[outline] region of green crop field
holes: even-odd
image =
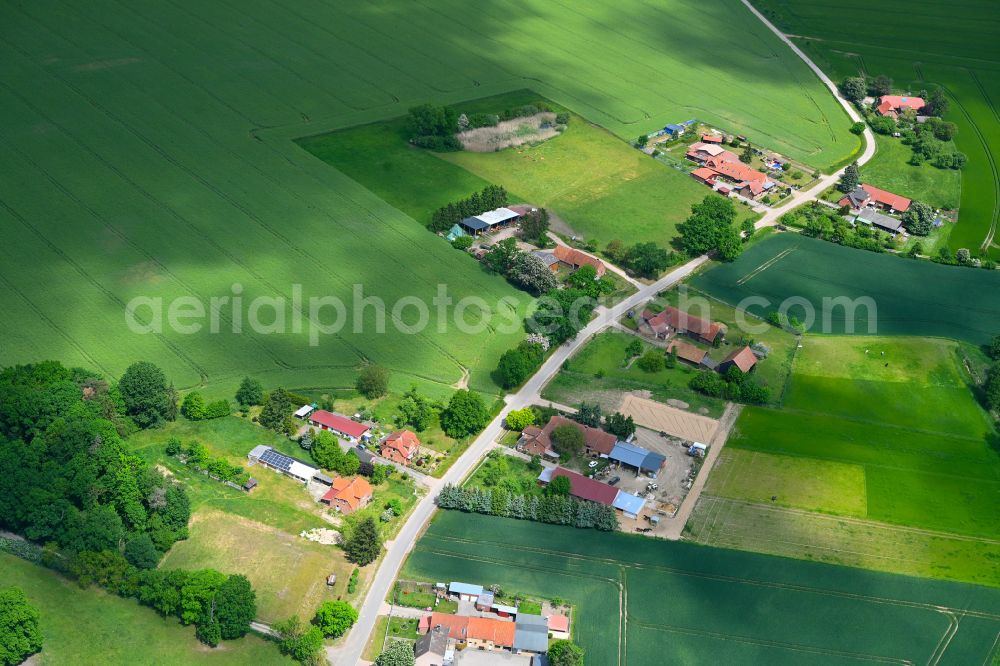
[[[978,345],[986,344],[1000,329],[1000,272],[947,266],[856,250],[792,233],[773,235],[753,245],[732,263],[718,266],[696,277],[691,284],[716,298],[736,306],[750,296],[759,300],[746,302],[747,310],[761,316],[778,309],[785,300],[794,297],[809,302],[816,316],[811,332],[838,333],[850,332],[895,335],[937,336],[962,340]],[[841,306],[827,308],[829,326],[824,326],[823,299],[852,299],[871,298],[876,308],[857,307],[852,313]],[[803,308],[790,300],[790,313],[802,316]]]
[[[886,0],[875,4],[861,0],[818,0],[806,3],[789,0],[753,0],[757,7],[800,45],[832,79],[864,73],[891,76],[900,90],[932,89],[936,84],[945,89],[953,105],[946,119],[958,124],[957,147],[970,159],[962,174],[959,224],[949,242],[952,249],[988,247],[994,258],[1000,254],[995,235],[1000,209],[1000,113],[1000,60],[994,4],[985,0],[962,0],[944,3]],[[886,176],[897,157],[891,154],[877,155],[866,171],[877,176]],[[888,186],[908,179],[915,188],[922,186],[918,170],[903,169],[885,182]],[[865,14],[865,23],[845,29],[844,16]]]
[[[133,333],[125,327],[124,306],[138,295],[156,299],[232,297],[237,283],[245,305],[258,296],[290,299],[297,283],[305,296],[350,297],[354,283],[393,304],[404,295],[430,300],[440,282],[451,285],[453,296],[477,295],[495,307],[501,297],[519,295],[500,278],[488,275],[365,188],[297,146],[292,139],[401,116],[410,105],[426,101],[451,102],[530,88],[625,139],[693,116],[748,135],[753,141],[824,168],[850,158],[860,147],[843,113],[807,68],[735,0],[704,6],[684,2],[569,5],[539,1],[504,8],[447,0],[429,5],[392,1],[380,4],[235,2],[143,4],[44,0],[5,7],[0,62],[2,180],[0,280],[4,310],[2,364],[56,357],[116,376],[136,358],[157,361],[180,389],[201,385],[214,395],[228,395],[245,373],[296,388],[349,386],[360,363],[370,359],[394,369],[401,388],[416,380],[448,386],[470,367],[472,387],[495,393],[489,371],[520,334],[439,332],[434,323],[420,335],[372,331],[374,311],[350,319],[369,324],[360,334],[350,326],[315,346],[288,321],[286,333],[210,334],[208,320],[197,333]],[[232,313],[224,306],[218,322],[222,331],[233,329]],[[272,310],[266,305],[259,318],[272,323]],[[286,322],[300,311],[285,303]],[[138,319],[155,323],[145,307]],[[312,319],[333,320],[331,309]],[[413,322],[412,308],[398,317]]]
[[[689,527],[690,536],[703,543],[741,547],[885,569],[1000,585],[1000,570],[990,561],[1000,554],[1000,522],[992,508],[1000,499],[1000,470],[994,425],[974,399],[956,342],[938,339],[886,337],[803,337],[782,409],[746,408],[741,415]],[[846,537],[854,531],[863,533],[853,549],[846,540],[822,534],[821,519],[804,516],[803,511],[846,517],[834,532]],[[923,544],[907,551],[907,562],[875,557],[903,536]],[[775,546],[764,546],[765,535],[772,535]],[[951,557],[956,548],[963,556]]]
[[[139,605],[135,601],[116,597],[96,588],[81,589],[76,583],[66,580],[49,570],[6,554],[0,554],[0,587],[19,586],[40,613],[44,649],[27,663],[60,666],[64,664],[103,666],[110,664],[147,664],[151,666],[172,666],[176,664],[295,664],[293,660],[282,657],[274,645],[252,635],[236,641],[224,641],[218,649],[209,648],[196,639],[193,627],[180,625],[175,619],[164,619],[153,610]]]
[[[505,589],[564,599],[575,605],[573,638],[585,648],[588,664],[644,666],[667,663],[853,664],[863,662],[977,664],[990,663],[1000,631],[1000,591],[974,586],[923,580],[735,551],[452,512],[439,513],[404,566],[407,579],[468,581],[484,585],[498,583]]]

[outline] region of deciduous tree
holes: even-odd
[[[383,367],[369,364],[362,369],[356,382],[356,388],[360,394],[369,399],[374,399],[387,395],[390,376],[389,371]]]
[[[221,638],[228,640],[240,638],[248,633],[251,623],[257,614],[256,595],[248,579],[242,575],[230,575],[216,593],[214,617],[219,626]]]
[[[235,395],[235,398],[238,404],[244,407],[263,404],[264,393],[263,388],[259,380],[249,377],[244,377]]]
[[[40,614],[29,602],[22,589],[18,587],[0,588],[0,664],[9,665],[20,664],[29,656],[41,650],[43,639],[39,624]]]
[[[414,666],[415,661],[413,644],[408,641],[395,639],[390,641],[383,651],[376,659],[375,666]]]
[[[579,427],[569,424],[563,424],[554,428],[551,434],[551,438],[553,447],[557,452],[568,457],[573,457],[578,455],[582,452],[584,445],[584,436],[582,431]]]
[[[347,602],[330,600],[323,603],[318,609],[312,621],[315,626],[319,627],[325,637],[334,638],[341,636],[349,630],[358,619],[358,611]]]
[[[441,414],[440,418],[442,429],[451,437],[458,439],[480,431],[489,422],[489,414],[484,403],[479,395],[468,390],[459,390],[452,396],[447,407]]]
[[[159,367],[149,362],[142,361],[134,363],[128,367],[118,383],[127,412],[140,427],[147,428],[160,424],[165,420],[174,420],[177,411],[176,392],[172,386],[168,386],[165,375]]]
[[[584,650],[570,640],[557,640],[550,644],[547,654],[551,666],[583,666],[584,662]]]

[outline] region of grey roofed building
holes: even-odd
[[[551,252],[537,250],[532,252],[532,254],[542,260],[542,261],[547,267],[551,267],[554,264],[558,263],[558,258]]]
[[[414,656],[418,663],[422,663],[421,658],[427,655],[431,655],[439,657],[443,660],[445,654],[448,646],[448,630],[443,627],[436,627],[418,639],[414,645]]]
[[[710,356],[706,355],[701,361],[701,365],[711,370],[715,370],[718,366],[718,362],[712,359]]]
[[[857,218],[863,222],[883,229],[893,234],[898,233],[902,230],[903,224],[900,219],[888,216],[871,209],[864,209],[859,214]]]
[[[354,451],[357,456],[362,463],[367,463],[372,462],[375,456],[363,446],[359,444],[360,445],[355,446]]]
[[[513,652],[525,651],[539,653],[545,653],[548,648],[548,624],[547,619],[539,615],[529,614],[517,614],[513,646]]]
[[[649,472],[656,474],[666,461],[665,456],[651,451],[635,444],[618,441],[610,454],[609,458],[626,465],[637,468],[641,472]]]
[[[863,187],[859,186],[851,192],[846,194],[846,198],[849,200],[851,208],[859,209],[865,206],[870,198],[870,195]]]

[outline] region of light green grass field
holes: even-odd
[[[861,181],[875,186],[930,205],[935,208],[957,209],[960,201],[962,172],[950,169],[939,169],[927,163],[917,166],[907,164],[912,155],[911,147],[903,144],[900,139],[876,134],[877,152],[874,159],[861,168]]]
[[[864,517],[905,526],[991,538],[1000,537],[1000,522],[988,507],[1000,500],[1000,461],[991,445],[996,431],[965,384],[955,342],[931,339],[894,339],[817,338],[807,335],[800,350],[783,410],[747,408],[740,418],[728,445],[738,449],[860,466],[864,469],[862,485],[843,489],[845,497],[811,509]],[[753,458],[745,466],[750,485],[742,495],[733,491],[721,493],[731,498],[753,500],[769,493],[751,480],[765,480],[774,466],[765,462],[759,475]],[[867,507],[867,512],[843,511],[843,504],[854,500]],[[791,479],[798,476],[794,464],[786,472]]]
[[[218,649],[209,648],[198,641],[191,626],[182,626],[174,619],[161,618],[153,609],[140,606],[137,602],[117,597],[95,588],[84,589],[48,570],[6,554],[0,554],[0,587],[19,585],[40,613],[44,650],[29,663],[59,666],[66,664],[104,666],[108,664],[146,664],[158,666],[172,666],[176,664],[293,664],[292,660],[282,657],[274,645],[252,635],[236,641],[224,641]]]
[[[987,247],[994,258],[1000,251],[994,240],[1000,208],[1000,115],[996,112],[1000,94],[1000,60],[993,18],[983,19],[994,6],[977,0],[921,4],[918,11],[906,0],[891,0],[874,5],[863,0],[821,0],[805,4],[788,0],[755,0],[754,4],[783,30],[789,34],[831,78],[838,79],[864,72],[873,76],[884,74],[894,78],[896,89],[916,91],[942,86],[951,99],[951,109],[945,119],[957,124],[959,131],[954,141],[958,149],[967,154],[969,162],[961,174],[960,221],[950,240],[951,249]],[[915,187],[930,187],[914,177],[915,173],[901,168],[894,177],[889,175],[899,158],[892,152],[879,152],[866,170],[896,184],[908,182]],[[865,25],[844,30],[843,16],[864,13],[868,18]],[[920,191],[912,193],[920,200]]]
[[[341,550],[335,546],[318,544],[281,530],[219,511],[209,509],[195,513],[190,524],[190,539],[176,543],[162,560],[161,567],[190,569],[213,568],[228,573],[239,573],[248,577],[257,593],[258,619],[268,623],[280,621],[294,614],[310,619],[323,601],[347,597],[346,587],[354,566],[346,561]],[[337,575],[337,583],[332,588],[326,585],[325,577],[332,573]]]
[[[714,297],[734,305],[751,296],[764,299],[767,305],[748,301],[747,310],[761,316],[777,309],[786,298],[801,297],[811,303],[816,317],[811,332],[930,336],[963,340],[978,345],[986,344],[997,332],[997,323],[1000,319],[1000,272],[948,266],[855,250],[797,234],[785,233],[774,235],[752,245],[733,263],[716,266],[691,280],[694,286]],[[829,326],[824,325],[823,298],[871,298],[876,306],[874,311],[861,305],[850,313],[842,306],[828,307]],[[802,309],[793,304],[790,313],[802,316]]]
[[[676,234],[676,225],[690,215],[691,204],[701,201],[709,191],[685,173],[668,167],[635,149],[619,138],[577,116],[572,116],[567,130],[561,135],[534,146],[522,146],[493,153],[458,152],[441,154],[442,158],[490,182],[502,184],[519,199],[550,208],[583,237],[602,246],[613,238],[629,242],[652,241],[664,247]]]
[[[665,663],[705,664],[728,663],[810,664],[846,664],[875,659],[924,663],[944,647],[941,663],[981,663],[992,658],[1000,622],[997,591],[979,587],[893,576],[860,570],[618,534],[607,534],[455,512],[439,513],[404,565],[403,576],[410,580],[462,580],[486,585],[495,584],[548,597],[558,596],[575,605],[574,634],[586,651],[588,663],[648,666]],[[951,641],[944,641],[956,627],[941,612],[942,606],[964,616]]]
[[[705,487],[705,492],[711,495],[814,511],[821,511],[842,515],[863,517],[867,515],[867,498],[865,490],[865,469],[859,465],[731,448],[721,454]]]

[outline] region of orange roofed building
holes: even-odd
[[[409,465],[417,454],[419,450],[420,443],[415,433],[409,430],[403,430],[392,433],[382,441],[380,451],[381,456],[393,462],[404,465]]]
[[[333,481],[330,489],[322,497],[320,501],[327,504],[341,513],[348,514],[366,506],[372,500],[373,490],[368,481],[361,477],[350,479],[339,477]]]
[[[757,364],[757,359],[749,346],[745,346],[731,353],[719,364],[718,369],[719,373],[725,373],[729,367],[734,366],[744,373],[748,372]]]
[[[421,628],[429,631],[439,627],[447,630],[449,638],[467,643],[469,647],[476,649],[493,650],[499,648],[511,649],[514,643],[515,623],[492,618],[459,616],[435,612],[430,617],[429,622],[422,619],[419,624]]]
[[[585,265],[589,265],[594,267],[596,271],[596,276],[599,278],[605,274],[606,268],[602,261],[579,250],[562,245],[557,245],[552,254],[562,263],[570,267],[571,269],[576,270]]]
[[[918,112],[925,106],[925,101],[919,97],[890,95],[885,95],[880,98],[880,102],[877,108],[879,114],[896,119],[900,116],[905,109],[912,109]]]

